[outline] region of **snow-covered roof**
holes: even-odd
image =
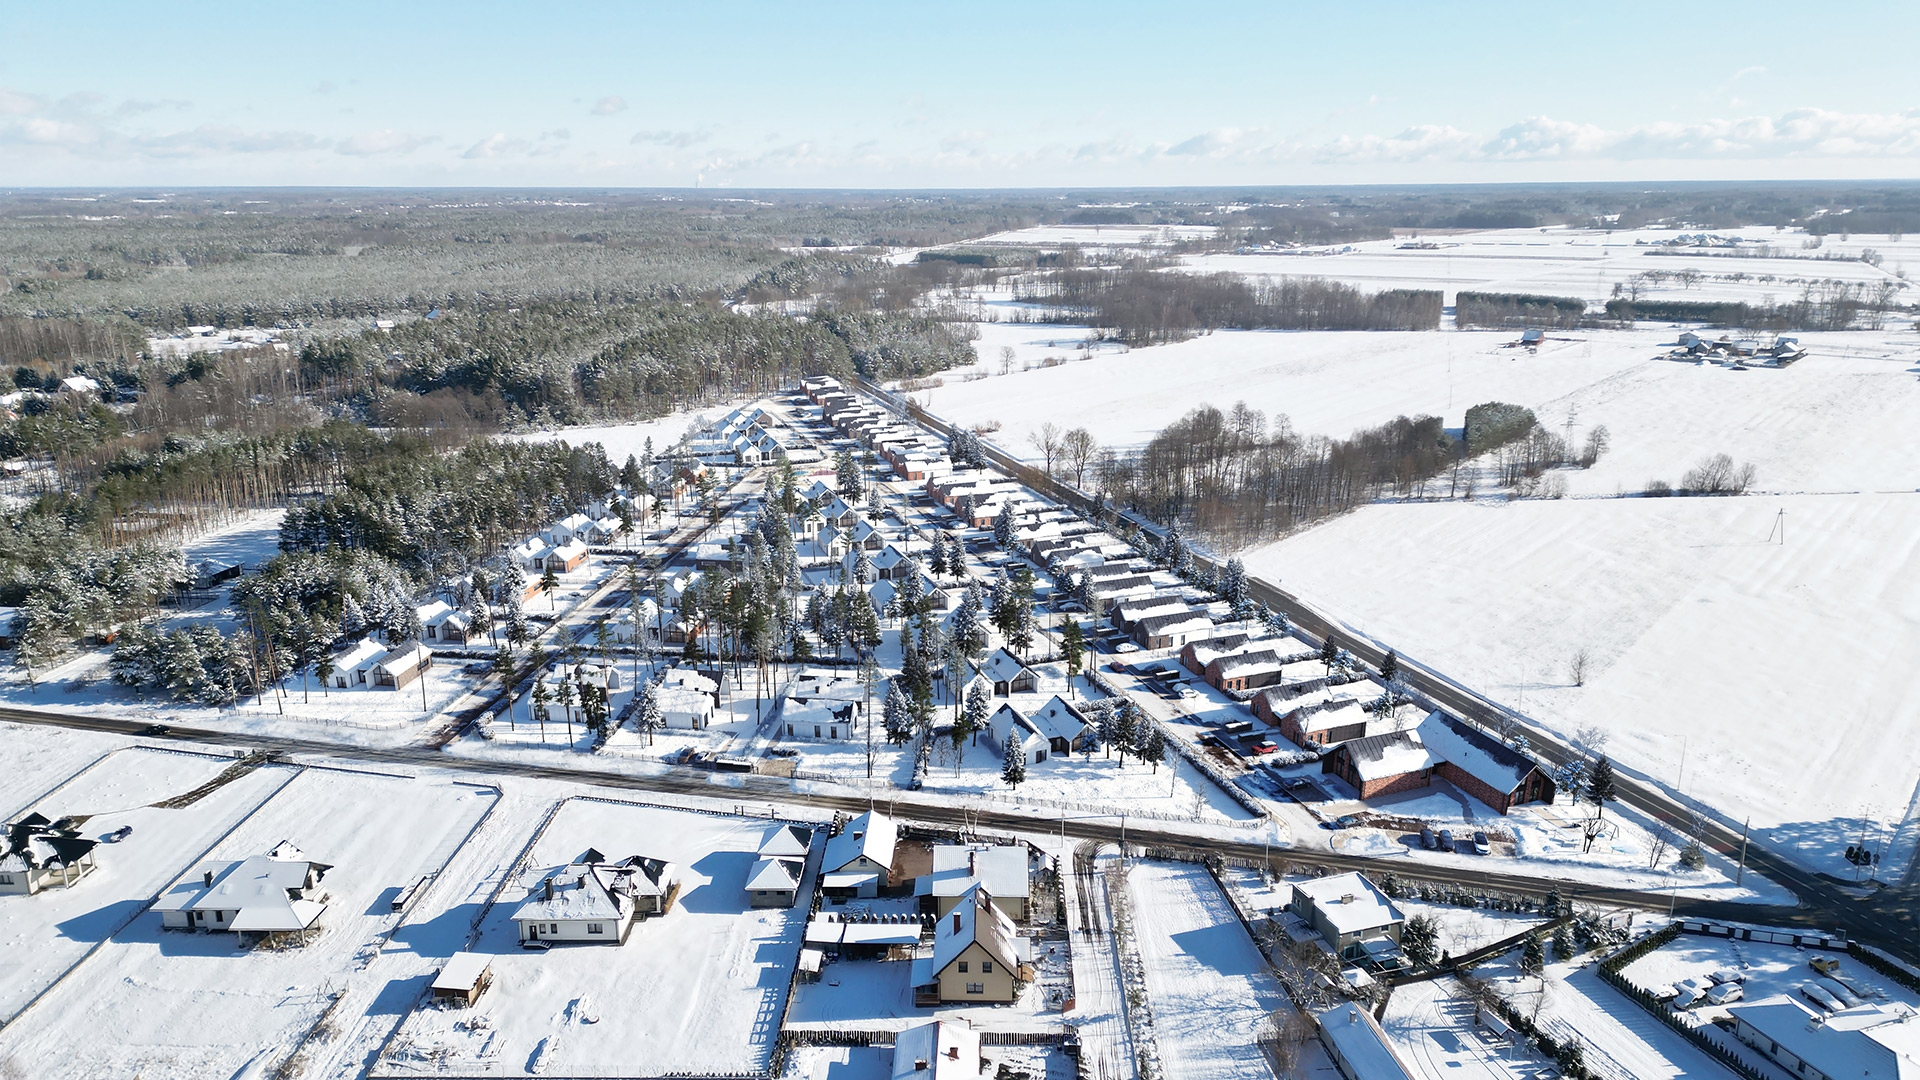
[[[675,667],[668,670],[662,677],[662,687],[675,687],[707,694],[712,694],[719,687],[715,680],[692,669]]]
[[[978,943],[999,963],[1011,970],[1017,968],[1022,958],[1018,935],[1011,920],[992,903],[990,891],[980,884],[973,884],[962,893],[960,901],[947,916],[940,919],[936,929],[931,968],[936,974],[945,971],[969,946]]]
[[[977,1080],[981,1073],[979,1034],[961,1022],[950,1020],[938,1020],[901,1031],[895,1037],[891,1075],[892,1080]]]
[[[1062,738],[1070,743],[1079,739],[1092,725],[1086,716],[1074,705],[1055,694],[1042,708],[1028,715],[1028,719],[1047,739]]]
[[[552,549],[548,553],[548,557],[558,557],[565,561],[569,561],[575,558],[584,557],[588,552],[586,544],[578,539],[573,539]]]
[[[608,863],[598,851],[589,850],[576,862],[546,876],[532,886],[526,898],[512,916],[517,921],[615,920],[629,911],[635,897],[665,897],[676,881],[676,866],[664,860],[630,856],[616,863]]]
[[[293,844],[284,841],[267,854],[236,861],[220,861],[201,864],[152,906],[157,911],[232,911],[235,915],[223,924],[228,929],[245,932],[267,932],[301,930],[311,925],[325,909],[325,903],[298,895],[319,882],[331,866],[313,862]]]
[[[1217,658],[1213,663],[1217,664],[1218,677],[1223,679],[1243,677],[1282,670],[1282,660],[1278,653],[1271,649],[1258,649]]]
[[[1337,752],[1348,754],[1360,780],[1370,781],[1417,772],[1437,765],[1439,760],[1421,744],[1416,731],[1399,731],[1360,738],[1344,742]]]
[[[1354,1003],[1345,1003],[1333,1007],[1317,1015],[1316,1019],[1325,1038],[1335,1049],[1353,1075],[1371,1080],[1412,1080],[1412,1074],[1400,1060],[1378,1024],[1367,1010]]]
[[[1024,674],[1033,674],[1028,667],[1003,647],[998,649],[983,662],[979,670],[992,681],[996,683],[1015,681]]]
[[[1783,995],[1746,1005],[1729,1006],[1728,1012],[1825,1076],[1882,1080],[1912,1080],[1920,1075],[1920,1021],[1905,1006],[1863,1005],[1824,1016],[1794,999]]]
[[[365,638],[337,656],[334,661],[334,670],[343,672],[370,669],[386,652],[386,648],[371,638]]]
[[[932,847],[932,871],[916,881],[916,894],[939,896],[960,896],[976,883],[985,885],[990,896],[1025,897],[1029,890],[1028,859],[1023,845],[963,845],[945,844]]]
[[[780,825],[771,829],[758,847],[758,854],[765,857],[803,858],[810,848],[813,834],[807,827],[798,825]]]
[[[1293,890],[1311,901],[1315,910],[1340,934],[1358,933],[1405,921],[1398,908],[1365,877],[1355,871],[1294,883]]]
[[[452,956],[442,968],[434,980],[431,987],[434,991],[467,992],[477,985],[490,966],[493,956],[463,951]]]
[[[1138,630],[1149,636],[1195,632],[1213,628],[1212,620],[1204,611],[1192,610],[1150,616],[1137,620],[1134,624]]]
[[[403,643],[386,652],[375,662],[374,666],[391,673],[404,673],[414,671],[431,663],[431,649],[417,641]]]
[[[829,872],[839,871],[863,856],[880,867],[891,867],[896,837],[896,825],[891,818],[875,811],[870,811],[847,822],[840,834],[829,841],[823,868]]]
[[[1430,751],[1499,792],[1510,793],[1519,787],[1536,767],[1533,761],[1518,751],[1437,710],[1428,715],[1417,728],[1422,742]]]
[[[749,874],[745,888],[750,891],[785,890],[797,888],[802,872],[802,864],[794,859],[764,857],[757,860]]]

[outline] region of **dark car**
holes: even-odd
[[[105,843],[119,843],[132,835],[134,831],[132,825],[124,825],[101,837]]]
[[[1455,849],[1455,842],[1451,830],[1443,829],[1438,833],[1438,844],[1439,850],[1452,853]]]
[[[137,735],[145,737],[164,737],[171,734],[171,729],[163,724],[150,724],[136,732]]]
[[[1419,837],[1420,846],[1424,849],[1431,850],[1435,848],[1436,844],[1436,838],[1433,830],[1429,827],[1423,827],[1420,832]]]
[[[1125,664],[1115,659],[1108,664],[1109,670],[1115,673],[1124,674],[1128,671]]]

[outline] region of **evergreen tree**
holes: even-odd
[[[1595,806],[1598,813],[1604,813],[1604,804],[1609,801],[1617,801],[1618,796],[1613,767],[1608,757],[1602,756],[1595,762],[1586,788],[1586,800]]]
[[[1266,608],[1263,612],[1263,620],[1269,633],[1275,636],[1285,636],[1291,631],[1291,622],[1289,616],[1284,612]]]
[[[1557,889],[1550,889],[1543,900],[1542,904],[1541,913],[1544,918],[1551,920],[1558,918],[1564,913],[1562,909],[1562,899]]]
[[[976,739],[979,732],[986,730],[992,711],[990,695],[983,685],[975,684],[965,693],[965,705],[960,723],[965,726],[968,736]]]
[[[550,563],[544,567],[540,580],[540,591],[547,596],[550,602],[550,608],[558,608],[552,596],[559,583],[555,571]]]
[[[1389,650],[1384,656],[1380,666],[1380,676],[1382,681],[1390,685],[1397,680],[1399,673],[1399,662],[1395,650]]]
[[[635,727],[647,736],[647,744],[650,748],[654,742],[654,733],[665,725],[659,702],[659,685],[650,680],[640,685],[638,701],[634,711]]]
[[[1166,758],[1167,748],[1165,738],[1159,726],[1155,725],[1150,728],[1146,738],[1139,750],[1140,759],[1152,766],[1153,771],[1156,775],[1158,767]]]
[[[1328,634],[1323,643],[1320,656],[1325,666],[1327,675],[1331,676],[1333,668],[1341,650],[1332,635]]]
[[[1554,958],[1562,962],[1571,960],[1575,954],[1575,950],[1568,924],[1562,923],[1554,931],[1551,942]]]
[[[891,685],[883,706],[883,728],[889,743],[900,746],[912,737],[913,720],[911,707],[907,698],[902,692],[897,682]]]
[[[1419,914],[1408,919],[1403,926],[1401,946],[1410,962],[1417,968],[1430,967],[1437,958],[1438,934],[1438,923],[1431,915]]]
[[[1004,783],[1014,790],[1027,778],[1023,753],[1016,741],[1015,733],[1009,732],[1008,738],[1002,747],[1003,765],[1001,776]]]
[[[1127,755],[1133,748],[1140,733],[1140,720],[1136,706],[1131,699],[1125,699],[1115,712],[1115,718],[1111,741],[1113,745],[1119,752],[1118,763],[1123,766]]]
[[[1074,678],[1080,675],[1085,651],[1083,634],[1077,621],[1068,619],[1061,632],[1061,646],[1066,666],[1070,687]]]
[[[1004,505],[994,519],[993,536],[995,545],[1003,551],[1010,552],[1014,551],[1017,541],[1012,512],[1009,506]]]
[[[1540,935],[1532,934],[1527,937],[1520,962],[1519,969],[1523,975],[1540,975],[1545,967],[1545,956]]]

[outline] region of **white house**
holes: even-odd
[[[1095,733],[1095,725],[1077,706],[1055,694],[1040,708],[1027,713],[1028,720],[1048,742],[1052,754],[1061,755],[1084,749]]]
[[[530,891],[513,916],[521,941],[549,941],[623,944],[635,923],[644,916],[665,914],[672,904],[678,882],[677,868],[669,861],[632,856],[613,863],[595,849],[588,849],[573,864],[545,875]]]
[[[465,613],[442,600],[436,600],[416,608],[416,614],[422,627],[422,640],[463,644],[467,641],[471,621]]]
[[[330,681],[333,687],[343,689],[371,685],[370,676],[374,666],[388,650],[371,638],[365,638],[335,657]]]
[[[988,720],[988,731],[995,751],[1006,757],[1010,747],[1020,754],[1025,764],[1034,765],[1044,762],[1051,753],[1049,741],[1021,710],[1008,703],[1000,706]]]
[[[0,893],[29,895],[54,886],[71,886],[97,867],[93,854],[97,842],[83,837],[71,829],[62,829],[39,813],[31,813],[6,826],[6,847],[0,857]]]
[[[1777,995],[1753,1003],[1728,1007],[1736,1038],[1775,1061],[1793,1076],[1839,1080],[1903,1080],[1920,1074],[1920,1019],[1910,1007],[1896,1003],[1865,1003],[1825,1015],[1790,997]]]
[[[1004,647],[994,651],[979,667],[980,672],[988,678],[996,696],[1009,696],[1013,693],[1031,692],[1038,689],[1038,675]]]
[[[760,846],[758,859],[749,872],[745,887],[751,908],[793,907],[797,901],[799,887],[804,875],[805,858],[810,849],[813,835],[811,830],[799,825],[783,825],[771,830]]]
[[[640,601],[637,621],[634,612],[630,609],[607,624],[614,644],[629,645],[650,644],[656,647],[661,646],[665,630],[659,607],[651,598]]]
[[[665,727],[701,730],[709,726],[716,708],[715,695],[719,685],[713,680],[690,669],[674,668],[666,672],[658,689],[657,700]]]
[[[369,666],[366,682],[378,688],[397,690],[404,688],[422,676],[432,665],[432,655],[430,649],[419,641],[403,643],[385,652]]]
[[[513,563],[522,569],[536,575],[544,570],[546,557],[552,546],[541,537],[534,535],[508,551],[508,556]]]
[[[164,893],[152,908],[161,914],[162,927],[171,929],[271,934],[309,930],[324,911],[330,896],[323,881],[332,866],[311,860],[290,841],[283,841],[268,853],[236,861],[212,861],[203,863]]]
[[[915,879],[915,895],[933,897],[936,915],[945,917],[974,885],[984,885],[995,905],[1012,920],[1023,921],[1027,918],[1030,884],[1028,851],[1024,844],[1002,845],[978,844],[937,844],[932,849],[932,871]]]
[[[583,513],[574,513],[547,528],[543,535],[548,542],[556,546],[561,546],[587,537],[593,521]]]

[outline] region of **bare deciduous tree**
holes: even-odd
[[[1060,438],[1060,451],[1067,466],[1073,470],[1075,488],[1083,487],[1085,473],[1099,451],[1098,445],[1086,428],[1074,428]]]
[[[1569,660],[1569,674],[1576,687],[1584,686],[1591,660],[1589,651],[1584,647],[1577,650]]]
[[[1044,456],[1044,471],[1048,476],[1052,476],[1054,459],[1061,449],[1061,441],[1060,430],[1057,425],[1049,421],[1042,424],[1039,428],[1029,435],[1029,443]]]
[[[1004,346],[999,350],[1000,374],[1005,375],[1011,372],[1017,356],[1016,352],[1012,346]]]

